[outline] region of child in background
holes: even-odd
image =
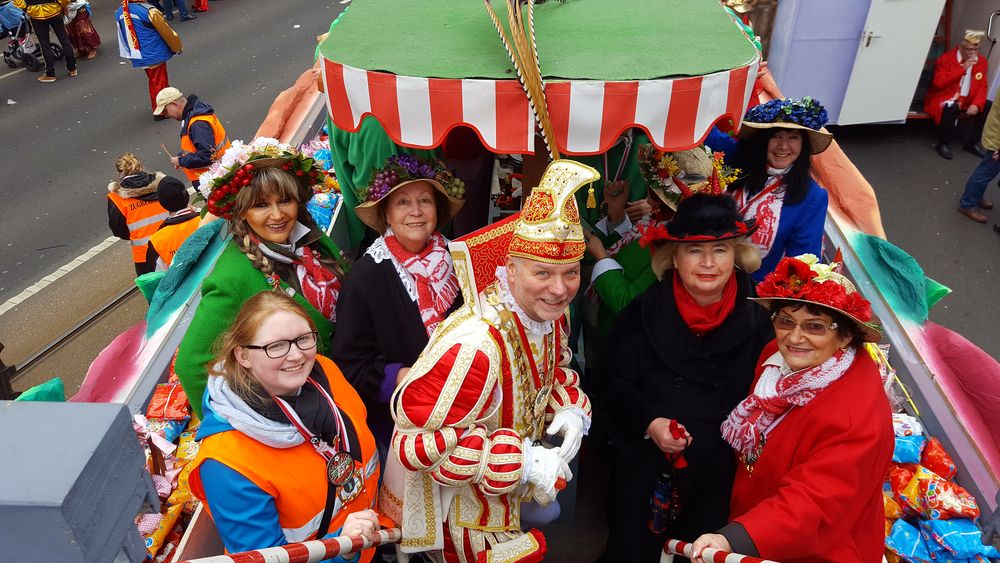
[[[189,194],[185,185],[179,180],[167,175],[159,183],[156,192],[158,202],[169,214],[155,233],[150,237],[146,254],[146,267],[152,271],[164,271],[169,267],[174,256],[183,243],[200,225],[200,214],[189,203]]]

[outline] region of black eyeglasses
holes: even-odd
[[[309,350],[316,347],[318,337],[318,333],[314,331],[305,333],[294,339],[288,340],[279,340],[263,345],[243,345],[242,347],[248,349],[258,349],[263,350],[268,357],[274,359],[282,358],[289,353],[292,343],[301,351]]]
[[[801,327],[802,331],[807,334],[815,336],[824,336],[828,331],[837,329],[839,325],[835,322],[828,324],[821,321],[806,321],[799,323],[787,316],[774,313],[771,317],[773,325],[776,330],[781,330],[792,331],[797,326]]]

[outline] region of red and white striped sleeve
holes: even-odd
[[[546,412],[546,421],[550,422],[558,411],[570,408],[577,408],[588,418],[592,416],[589,398],[581,389],[579,373],[569,367],[572,357],[572,352],[568,345],[567,331],[564,317],[558,331],[559,340],[556,344],[560,347],[557,365],[555,369],[553,387],[549,397]]]
[[[406,381],[395,397],[396,430],[393,437],[393,450],[402,465],[410,471],[427,471],[435,481],[446,486],[476,485],[487,495],[497,495],[509,492],[520,484],[523,468],[522,438],[512,429],[502,428],[491,431],[478,422],[484,419],[494,407],[499,369],[481,349],[489,343],[478,345],[454,344],[429,367],[424,367],[419,360],[413,369],[425,372],[408,375]]]

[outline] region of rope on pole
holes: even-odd
[[[398,543],[402,537],[399,528],[377,530],[371,537],[359,536],[342,536],[326,539],[314,540],[234,554],[224,555],[185,561],[180,563],[256,563],[260,562],[273,563],[316,563],[325,559],[346,555],[387,544]]]
[[[742,555],[730,553],[723,551],[709,548],[705,548],[701,554],[704,560],[716,563],[777,563],[773,561]],[[662,552],[660,563],[672,563],[674,555],[679,555],[693,559],[695,556],[693,545],[689,543],[673,539],[669,539],[665,542]]]

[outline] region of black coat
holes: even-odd
[[[608,554],[614,560],[655,561],[665,536],[692,542],[700,533],[713,532],[727,523],[731,488],[735,469],[734,450],[722,439],[720,425],[732,410],[747,395],[761,351],[774,335],[767,310],[746,298],[754,296],[751,277],[738,270],[736,306],[722,325],[699,338],[688,328],[679,313],[674,299],[672,276],[652,286],[620,313],[609,339],[609,346],[620,351],[601,368],[609,389],[612,418],[609,422],[616,449],[611,488]],[[659,417],[674,419],[684,425],[694,440],[684,454],[689,466],[675,475],[683,502],[679,520],[661,537],[648,532],[649,501],[658,474],[666,465],[665,456],[644,433],[650,422]]]
[[[392,364],[410,367],[417,359],[429,340],[416,303],[411,300],[390,259],[377,263],[367,253],[353,264],[344,282],[337,304],[337,322],[332,341],[331,358],[342,371],[346,379],[358,392],[368,410],[368,423],[374,434],[381,450],[387,447],[393,423],[389,411],[389,405],[380,396],[386,366]],[[449,311],[457,309],[463,302],[460,295]]]

